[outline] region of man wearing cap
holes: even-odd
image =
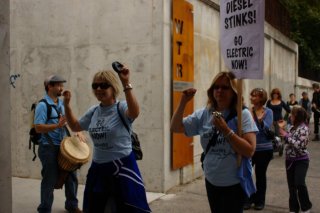
[[[312,85],[314,92],[313,91],[312,106],[312,110],[314,114],[314,131],[315,137],[311,140],[314,141],[318,141],[319,139],[319,127],[320,109],[320,87],[318,83],[313,83]]]
[[[58,98],[62,95],[63,87],[66,80],[57,75],[50,75],[44,82],[46,94],[43,99],[52,107],[50,118],[47,118],[47,104],[44,102],[38,102],[35,112],[35,118],[34,122],[36,131],[39,133],[43,133],[41,136],[41,141],[39,145],[38,153],[42,166],[41,175],[42,173],[40,204],[37,209],[39,213],[45,212],[47,213],[51,211],[54,195],[53,196],[54,187],[59,175],[58,156],[60,145],[60,143],[66,135],[66,127],[65,129],[66,121],[64,114],[64,107],[63,102]],[[65,182],[65,196],[66,194],[65,209],[69,212],[75,213],[82,212],[78,207],[78,201],[76,195],[77,195],[78,181],[75,172],[70,172]]]

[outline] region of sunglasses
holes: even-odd
[[[96,90],[97,89],[100,87],[100,89],[109,89],[107,88],[111,87],[111,85],[107,83],[92,83],[92,89]]]
[[[229,90],[230,88],[230,86],[222,85],[213,85],[213,89],[216,90],[220,90],[218,89],[225,90]]]

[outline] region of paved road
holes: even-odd
[[[165,194],[148,192],[147,195],[151,208],[154,213],[206,213],[210,212],[205,190],[203,177],[196,180],[188,184],[175,187]],[[268,213],[282,213],[289,212],[288,207],[288,192],[284,164],[284,158],[275,153],[275,157],[271,162],[268,171],[268,184],[265,209],[259,212]],[[39,201],[40,180],[18,178],[14,177],[13,180],[13,213],[31,213],[35,211]],[[316,213],[320,213],[320,141],[315,142],[310,142],[309,146],[309,150],[311,154],[311,159],[310,166],[307,177],[307,183],[311,200],[313,204],[312,212]],[[64,209],[64,195],[62,190],[56,190],[53,208],[53,213],[61,213],[66,212]],[[81,184],[79,187],[79,206],[82,207],[82,193],[84,188]],[[244,213],[252,213],[257,211],[249,210]]]
[[[172,189],[164,196],[152,202],[151,203],[151,209],[156,213],[206,213],[210,212],[205,190],[203,177],[185,185],[176,187]],[[288,191],[284,163],[284,157],[279,157],[277,152],[274,157],[270,164],[268,171],[266,203],[265,209],[261,211],[249,210],[243,212],[247,213],[259,212],[268,213],[289,213],[288,204]],[[310,142],[309,149],[311,156],[310,165],[307,176],[307,183],[310,198],[313,204],[312,212],[316,213],[320,213],[320,141],[315,142]]]

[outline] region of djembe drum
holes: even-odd
[[[90,154],[90,150],[88,145],[85,143],[80,141],[77,136],[73,136],[71,137],[67,137],[61,142],[60,149],[58,156],[58,163],[60,168],[59,177],[56,184],[55,183],[55,188],[58,189],[62,188],[63,184],[64,184],[69,172],[75,171],[75,170],[80,168],[81,166],[89,161]]]

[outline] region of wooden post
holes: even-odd
[[[237,133],[241,138],[242,134],[242,107],[243,103],[242,96],[242,85],[243,81],[242,79],[238,79],[237,82],[237,91],[238,95],[237,106],[237,116],[238,120],[237,125]],[[240,154],[238,154],[237,159],[237,163],[238,167],[240,166],[242,158]]]

